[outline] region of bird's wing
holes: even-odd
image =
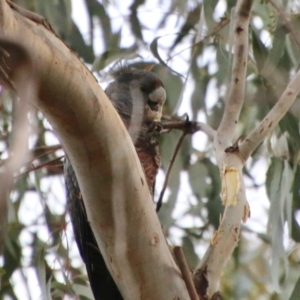
[[[158,144],[156,143],[150,143],[148,140],[147,142],[143,141],[138,141],[138,142],[135,147],[136,147],[136,151],[139,158],[141,164],[143,168],[144,172],[150,192],[153,197],[153,193],[154,195],[155,182],[159,167],[160,167],[161,157],[158,151]]]
[[[64,174],[66,186],[67,205],[73,228],[74,236],[81,256],[86,265],[86,267],[92,291],[96,300],[121,300],[123,299],[116,285],[107,268],[99,249],[93,233],[88,221],[83,200],[75,173],[69,159],[66,157],[64,164]]]

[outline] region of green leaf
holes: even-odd
[[[46,282],[46,264],[44,258],[44,252],[45,251],[41,250],[37,259],[37,270],[39,285],[40,288],[43,296],[43,299],[47,300],[51,300],[52,298],[51,296],[49,283]]]
[[[18,239],[18,236],[11,236],[7,235],[2,255],[4,263],[3,269],[4,267],[5,272],[1,278],[1,282],[0,297],[2,300],[2,295],[5,295],[6,293],[14,295],[13,289],[10,283],[11,277],[12,275],[22,264],[21,260],[22,256],[22,251],[21,246]],[[16,297],[12,299],[17,299]]]
[[[102,42],[105,50],[109,49],[113,49],[110,44],[112,33],[111,22],[110,17],[107,13],[105,6],[103,4],[96,0],[85,0],[86,2],[87,8],[89,12],[89,17],[91,18],[90,23],[94,28],[95,26],[93,21],[93,17],[94,17],[98,19],[100,23],[102,28],[103,36]]]
[[[295,242],[300,243],[300,226],[297,220],[296,219],[296,212],[299,211],[300,207],[300,192],[299,194],[300,188],[300,167],[298,164],[295,171],[295,173],[293,183],[293,189],[292,191],[293,195],[292,214],[292,223],[291,236]]]
[[[287,131],[289,135],[288,137],[288,141],[290,148],[290,155],[293,156],[293,155],[298,156],[298,153],[300,149],[300,140],[299,125],[299,121],[292,113],[288,112],[287,113],[284,117],[283,117],[279,123],[280,128],[283,133]],[[294,160],[293,157],[292,160]]]
[[[264,44],[262,43],[260,38],[259,37],[258,33],[254,27],[252,25],[252,38],[253,42],[252,45],[254,57],[256,62],[256,66],[259,72],[261,72],[264,66],[268,56],[268,51]]]
[[[206,169],[205,165],[200,162],[199,162],[190,166],[188,170],[189,174],[189,181],[191,185],[193,191],[196,197],[201,201],[201,200],[204,196],[205,198],[207,185],[206,183],[206,179],[208,175],[207,169]]]
[[[277,194],[279,193],[280,185],[283,169],[283,163],[281,159],[277,158],[271,158],[271,163],[267,172],[266,179],[266,186],[267,194],[269,198],[269,200],[274,199]]]
[[[111,63],[125,58],[129,56],[135,55],[136,50],[136,46],[129,48],[123,48],[105,51],[103,54],[96,58],[94,62],[92,67],[92,71],[99,71],[103,69]]]
[[[221,190],[221,186],[220,173],[219,168],[207,158],[203,158],[202,163],[206,166],[208,173],[208,175],[211,181],[207,189],[207,196],[208,200],[206,204],[206,206],[208,213],[208,222],[216,228],[219,226],[220,215],[223,213],[224,208],[221,202],[220,194]]]
[[[192,270],[194,270],[197,266],[199,262],[199,259],[197,254],[196,254],[192,240],[189,236],[184,236],[182,240],[182,249],[183,251],[189,267]]]
[[[285,251],[283,244],[284,226],[285,222],[290,219],[291,208],[290,210],[291,202],[291,186],[293,175],[293,173],[287,161],[283,161],[278,158],[273,158],[267,174],[266,184],[267,188],[267,192],[271,202],[268,227],[271,233],[272,247],[272,254],[271,275],[274,288],[276,292],[280,292],[280,288],[279,281],[282,275],[282,263],[284,268],[284,269],[286,275],[288,266]]]
[[[204,0],[203,2],[203,6],[205,18],[206,23],[208,27],[208,31],[210,32],[215,27],[216,23],[213,17],[216,6],[219,1],[217,0]]]
[[[279,71],[276,69],[282,58],[284,54],[285,46],[285,40],[286,32],[284,28],[280,27],[275,31],[273,41],[273,45],[268,55],[265,63],[263,68],[262,68],[261,72],[265,78],[268,78],[272,73],[277,72]]]
[[[198,23],[200,19],[200,15],[202,6],[203,5],[199,4],[196,6],[190,11],[189,12],[185,20],[185,22],[181,28],[179,32],[177,37],[170,48],[170,53],[176,46],[176,45],[180,43],[184,37],[185,37],[189,34],[190,30],[194,29],[194,28]]]
[[[137,11],[138,7],[144,4],[145,2],[145,0],[135,0],[130,7],[131,12],[130,17],[130,22],[132,31],[135,37],[140,40],[143,41],[143,38],[141,26],[138,16]]]
[[[49,20],[51,25],[55,31],[61,38],[66,39],[68,38],[71,32],[73,22],[71,14],[71,4],[70,0],[63,0],[61,1],[53,1],[51,7],[47,6],[47,12],[46,16]],[[49,1],[45,1],[43,2],[47,2]]]
[[[80,57],[84,59],[85,62],[91,64],[94,60],[95,59],[94,52],[92,46],[86,44],[83,38],[81,33],[78,28],[76,24],[73,21],[72,25],[72,28],[70,34],[68,38],[68,44]]]
[[[290,300],[299,300],[300,290],[300,277],[299,277],[296,283],[292,293],[289,299]]]
[[[85,286],[78,284],[73,284],[72,287],[76,295],[80,295],[85,297],[88,298],[93,299],[93,295],[90,287]]]
[[[161,57],[158,50],[158,40],[163,37],[162,36],[158,36],[160,37],[157,37],[151,42],[150,46],[150,50],[153,55],[159,62],[159,63],[173,71],[165,62]],[[175,70],[174,72],[176,73]]]

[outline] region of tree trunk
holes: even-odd
[[[32,104],[42,111],[51,124],[71,161],[77,176],[84,200],[88,218],[105,261],[120,291],[125,299],[190,299],[179,270],[169,251],[157,217],[141,167],[130,138],[117,113],[91,73],[65,44],[42,24],[36,23],[13,10],[5,1],[0,1],[1,43],[2,56],[1,65],[8,78],[1,76],[5,82],[15,87],[21,100],[27,85],[31,86],[35,82],[36,95],[32,94]],[[4,52],[10,55],[5,57]]]

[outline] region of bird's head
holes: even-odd
[[[160,86],[148,94],[146,94],[147,100],[146,98],[144,117],[146,121],[160,121],[162,116],[162,113],[163,105],[166,100],[166,92],[163,86]]]
[[[122,68],[114,73],[115,78],[118,83],[118,86],[127,87],[130,94],[132,109],[133,109],[132,113],[138,112],[140,107],[143,111],[143,121],[160,121],[162,116],[162,112],[163,106],[166,100],[166,92],[163,84],[160,78],[155,74],[151,72],[147,71],[130,68]],[[138,109],[134,108],[138,107]]]

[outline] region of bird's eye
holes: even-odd
[[[158,103],[150,100],[149,99],[147,103],[152,111],[158,111],[159,109]]]

